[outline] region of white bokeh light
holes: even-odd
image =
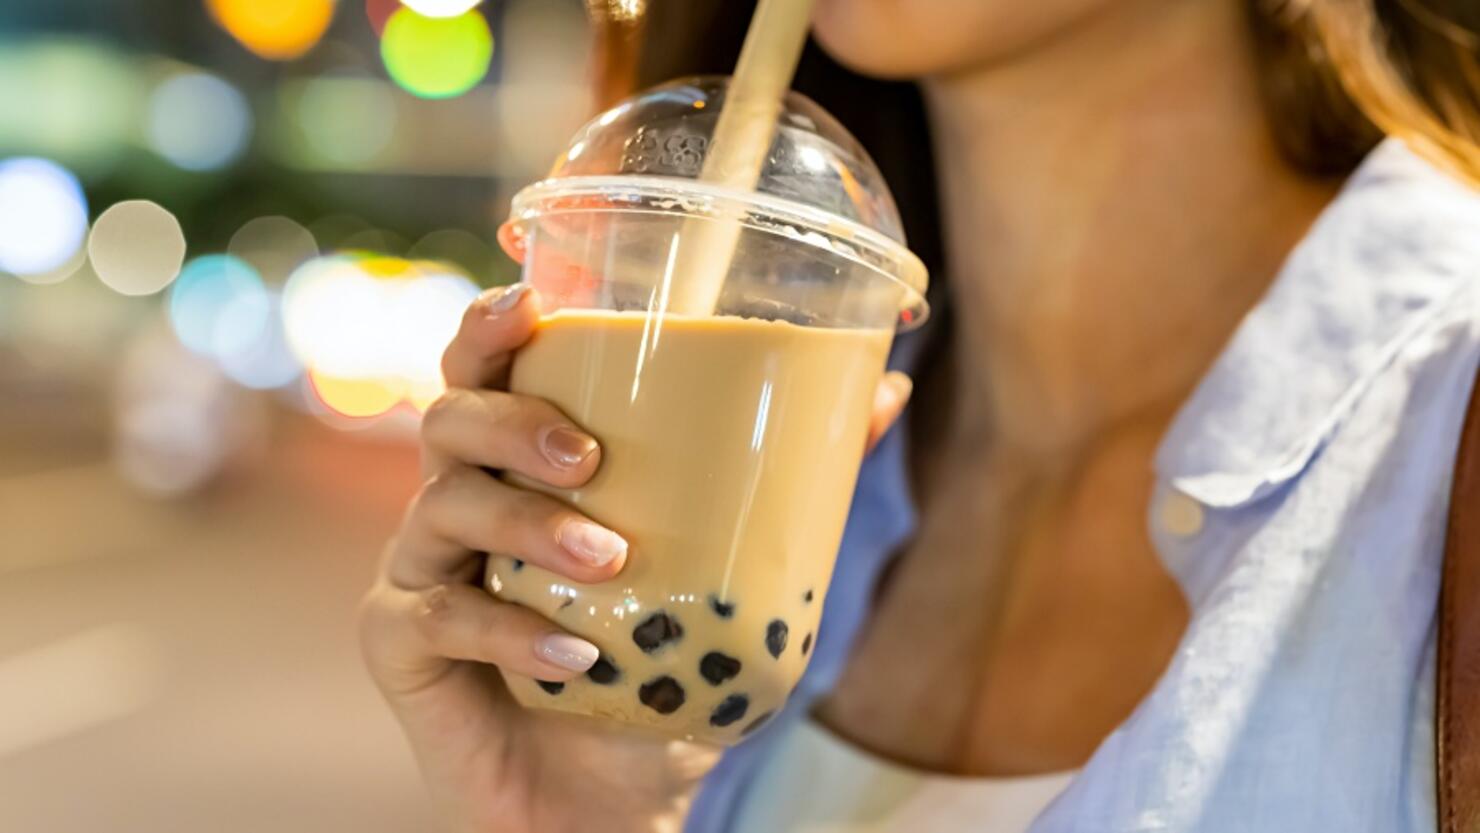
[[[153,202],[137,200],[118,203],[107,210],[95,222],[87,245],[93,269],[104,284],[121,294],[135,296],[152,294],[166,287],[179,274],[186,251],[186,242],[180,224],[170,212]]]
[[[86,200],[78,181],[69,171],[48,160],[24,156],[0,162],[0,270],[19,275],[45,275],[59,270],[75,257],[86,237],[88,212]]]
[[[427,17],[445,18],[458,16],[467,12],[478,5],[482,0],[402,0],[402,4],[416,12]]]
[[[453,274],[432,274],[391,288],[385,303],[394,312],[397,350],[386,370],[403,380],[414,402],[423,407],[442,391],[441,357],[451,337],[456,333],[463,313],[478,294],[478,289],[468,278]]]
[[[469,303],[478,296],[477,284],[445,264],[421,261],[411,263],[386,259],[356,259],[342,256],[318,259],[297,270],[285,289],[282,308],[286,340],[297,360],[312,373],[326,402],[336,396],[326,385],[355,382],[371,384],[370,398],[386,400],[370,410],[384,411],[400,400],[421,411],[444,390],[439,361]],[[380,270],[397,265],[403,268],[388,275]],[[354,394],[357,404],[367,401]]]
[[[337,257],[310,262],[295,273],[285,290],[284,324],[289,346],[304,365],[339,378],[372,378],[378,375],[398,348],[388,336],[394,312],[385,308],[383,287],[350,259]]]

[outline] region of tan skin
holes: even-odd
[[[819,0],[816,35],[837,58],[868,74],[924,78],[942,168],[951,291],[958,332],[951,363],[926,376],[913,421],[922,526],[885,587],[843,680],[816,715],[835,732],[883,755],[929,769],[977,775],[1036,773],[1077,767],[1150,689],[1186,626],[1187,605],[1150,548],[1145,521],[1154,448],[1168,421],[1334,188],[1304,179],[1279,160],[1266,133],[1237,0],[1057,0],[1031,4],[970,0]],[[642,738],[513,705],[491,665],[556,681],[580,674],[584,648],[540,654],[554,626],[527,611],[498,603],[470,586],[481,549],[510,552],[579,581],[602,580],[620,571],[624,551],[598,568],[570,552],[572,510],[489,479],[477,466],[507,468],[562,487],[584,482],[600,463],[596,442],[551,450],[552,427],[575,427],[546,403],[501,392],[510,354],[527,338],[539,313],[537,296],[486,295],[471,308],[443,363],[451,391],[429,414],[423,429],[430,479],[409,510],[362,610],[362,641],[372,674],[402,722],[439,808],[457,831],[677,831],[696,786],[718,757],[714,749]],[[909,384],[891,376],[879,388],[873,423],[875,435],[900,412]]]

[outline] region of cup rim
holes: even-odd
[[[520,260],[519,245],[526,225],[546,215],[586,210],[621,211],[620,203],[643,203],[643,211],[663,211],[690,216],[728,217],[757,230],[794,237],[800,243],[815,246],[871,269],[899,284],[906,294],[901,306],[902,330],[920,325],[929,313],[924,293],[929,281],[925,265],[906,245],[872,228],[813,206],[764,193],[748,192],[691,179],[646,175],[567,176],[542,180],[521,189],[512,200],[509,218],[500,230],[499,239],[508,254]],[[572,205],[553,207],[558,202],[598,196],[603,198],[602,207],[583,208]]]

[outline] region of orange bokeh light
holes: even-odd
[[[304,54],[321,39],[332,20],[335,6],[333,0],[207,0],[207,7],[219,25],[251,51],[261,57],[273,60],[291,60]]]

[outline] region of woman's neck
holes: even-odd
[[[925,83],[934,128],[947,225],[944,229],[957,330],[955,394],[959,430],[990,433],[994,445],[1062,461],[1122,422],[1169,412],[1189,393],[1247,309],[1256,302],[1289,250],[1334,192],[1334,183],[1309,180],[1281,161],[1265,124],[1239,0],[1192,3],[1125,0],[1093,15],[1074,30],[1020,58]]]

